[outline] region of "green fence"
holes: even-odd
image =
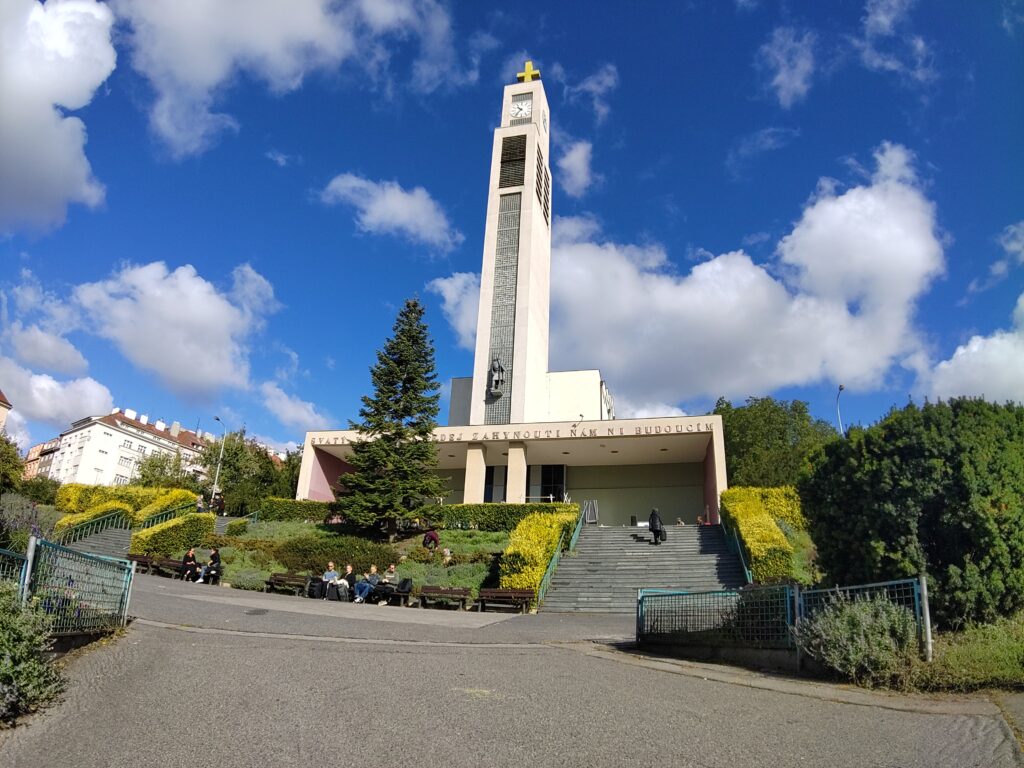
[[[922,646],[929,659],[931,642],[926,591],[923,578],[823,589],[803,590],[795,586],[752,586],[737,590],[698,592],[641,589],[638,594],[636,630],[638,643],[642,645],[701,646],[785,649],[794,648],[792,629],[797,621],[808,617],[835,601],[840,594],[852,599],[882,597],[906,608],[915,617]]]
[[[0,549],[0,579],[16,582],[23,600],[31,603],[50,618],[52,635],[63,635],[107,631],[122,626],[126,623],[135,563],[80,552],[32,536],[25,556]]]

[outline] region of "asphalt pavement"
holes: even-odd
[[[324,603],[286,596],[267,596],[140,576],[132,601],[138,619],[121,639],[84,652],[68,663],[71,685],[65,701],[1,738],[0,765],[20,768],[66,765],[88,768],[140,765],[245,767],[397,766],[690,766],[736,768],[751,766],[875,766],[949,768],[1024,766],[1022,753],[998,706],[984,697],[934,698],[872,693],[846,687],[789,680],[722,666],[675,661],[634,653],[623,645],[633,633],[630,617],[543,614],[532,616]]]

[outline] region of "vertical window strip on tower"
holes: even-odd
[[[535,187],[538,201],[542,208],[545,220],[550,227],[550,177],[543,159],[542,153],[539,147],[537,149],[537,165],[535,183]]]
[[[506,137],[502,140],[501,159],[499,175],[499,188],[519,186],[524,185],[526,154],[526,134]],[[516,214],[518,222],[518,208]]]
[[[485,424],[510,424],[516,299],[517,289],[521,193],[514,193],[500,196],[491,314],[489,363],[497,358],[504,369],[504,384],[501,388],[501,396],[496,398],[488,395],[485,407]],[[478,375],[488,375],[486,371],[479,371]]]

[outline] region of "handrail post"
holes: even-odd
[[[26,553],[26,559],[23,572],[24,574],[23,582],[21,586],[21,600],[23,604],[27,604],[30,596],[30,588],[34,566],[35,555],[37,543],[37,538],[34,534],[30,535]]]
[[[922,572],[918,578],[919,582],[924,636],[925,654],[925,660],[931,663],[933,655],[933,648],[930,621],[930,610],[928,597],[926,573]]]

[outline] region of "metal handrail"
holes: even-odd
[[[191,502],[186,504],[157,513],[142,520],[138,527],[142,530],[146,529],[175,518],[186,513],[186,510],[195,509],[195,503]]]
[[[548,589],[555,570],[559,564],[562,548],[565,538],[565,531],[563,530],[555,549],[549,562],[547,568],[538,588],[537,595],[537,601],[538,605],[541,603]]]
[[[730,548],[735,550],[738,555],[739,555],[747,583],[749,584],[753,583],[753,576],[752,571],[748,568],[744,552],[744,548],[738,537],[737,532],[729,529],[725,522],[721,521],[719,524],[721,525],[726,538],[727,545],[732,544]],[[730,542],[730,532],[732,537]]]
[[[580,512],[572,535],[569,542],[569,551],[574,552],[580,536],[585,519],[584,508],[585,507],[581,506]]]
[[[131,519],[129,515],[121,511],[115,511],[102,516],[67,528],[54,535],[54,541],[59,544],[65,545],[79,541],[87,537],[111,528],[118,528],[131,529]]]

